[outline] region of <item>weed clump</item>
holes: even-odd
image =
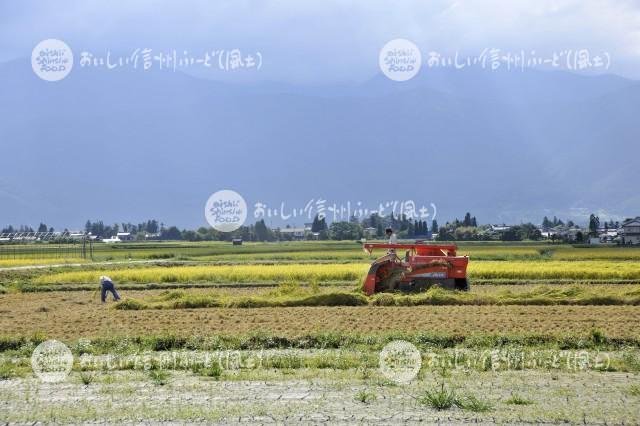
[[[534,402],[516,393],[513,393],[510,398],[505,401],[507,404],[514,405],[530,405]]]
[[[160,369],[151,369],[148,373],[149,378],[157,385],[162,386],[166,385],[169,381],[170,377],[170,373],[168,371]]]
[[[363,403],[368,404],[376,400],[376,395],[374,392],[364,389],[357,392],[354,398],[355,400],[360,402]]]
[[[422,396],[418,398],[418,402],[440,411],[443,410],[450,409],[455,404],[456,400],[455,392],[445,387],[444,381],[438,389],[426,390]]]
[[[217,380],[222,376],[223,370],[219,362],[213,362],[208,366],[197,367],[193,369],[194,374],[202,376],[209,377],[213,378]]]
[[[439,388],[426,390],[422,396],[418,398],[418,402],[440,411],[452,408],[454,406],[464,410],[476,412],[485,412],[493,410],[493,405],[488,401],[477,397],[471,394],[461,396],[457,395],[455,391],[446,387],[443,380]]]

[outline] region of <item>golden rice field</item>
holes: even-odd
[[[383,251],[375,252],[371,255],[363,251],[358,244],[351,248],[336,250],[331,249],[319,251],[284,251],[273,253],[255,253],[255,252],[198,256],[190,257],[190,259],[202,261],[277,261],[283,260],[318,261],[326,260],[355,261],[368,261],[383,253]],[[467,255],[476,260],[529,259],[541,258],[541,252],[547,248],[518,246],[514,247],[472,246],[464,246],[458,249],[458,255]]]
[[[582,280],[587,279],[610,280],[635,280],[640,279],[640,264],[635,262],[600,260],[575,262],[552,260],[548,261],[531,262],[523,261],[510,261],[506,262],[496,261],[470,262],[469,269],[470,278],[497,279],[571,279]]]
[[[152,282],[168,283],[177,282],[183,283],[190,282],[242,282],[305,281],[317,280],[322,281],[353,281],[361,279],[367,271],[368,264],[313,264],[311,265],[217,265],[195,266],[156,267],[133,269],[121,269],[93,271],[78,271],[55,273],[38,277],[33,281],[38,284],[85,283],[96,283],[101,275],[107,275],[117,282],[147,283]]]
[[[583,260],[587,259],[594,260],[600,259],[621,260],[640,260],[640,249],[635,247],[623,248],[592,248],[584,249],[563,247],[553,250],[552,258],[559,260]]]
[[[546,259],[559,260],[640,260],[640,248],[634,247],[601,247],[591,248],[537,244],[538,245],[517,245],[499,246],[494,244],[482,245],[468,245],[460,244],[458,248],[458,254],[468,256],[473,260],[542,260]],[[239,251],[232,254],[218,253],[214,255],[192,256],[193,260],[211,261],[258,260],[339,260],[350,261],[367,260],[380,253],[375,252],[372,257],[367,254],[357,245],[351,248],[342,246],[339,250],[329,247],[325,250],[317,250],[311,251],[284,249],[278,252],[259,252],[249,251],[245,253]]]
[[[508,247],[478,246],[462,246],[458,248],[457,255],[465,255],[474,258],[482,258],[480,259],[498,257],[498,258],[505,257],[535,257],[540,256],[540,252],[544,248],[522,246]]]
[[[287,251],[276,253],[244,253],[202,256],[193,257],[193,260],[204,261],[283,261],[289,260],[294,261],[356,261],[361,262],[370,260],[372,258],[361,249],[351,249],[349,250],[330,250],[314,252],[310,251]]]
[[[89,262],[85,259],[79,258],[46,258],[44,259],[0,259],[0,268],[39,265],[64,264],[86,263]]]
[[[108,275],[117,282],[142,283],[236,282],[240,283],[253,282],[307,281],[354,281],[361,280],[367,272],[369,264],[364,263],[332,264],[315,264],[257,265],[253,264],[229,265],[209,265],[158,267],[149,267],[134,269],[86,270],[52,273],[35,278],[34,284],[59,284],[94,283],[98,281],[100,275]],[[493,261],[469,262],[469,275],[471,279],[564,280],[640,280],[640,264],[635,262],[594,260],[577,262],[549,260],[550,261]]]

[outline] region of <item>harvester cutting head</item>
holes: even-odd
[[[363,247],[370,255],[374,249],[388,249],[387,254],[377,259],[372,263],[364,284],[364,290],[368,296],[378,292],[399,290],[405,292],[422,291],[436,285],[445,288],[455,290],[469,290],[469,285],[466,272],[469,257],[456,255],[457,248],[456,244],[449,244],[435,245],[419,243],[411,244],[393,244],[365,243]],[[404,258],[400,258],[396,252],[404,252]]]

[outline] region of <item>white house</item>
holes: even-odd
[[[105,238],[107,239],[102,239],[102,242],[107,243],[114,243],[121,242],[121,240],[117,237],[119,236],[113,236],[115,237]]]
[[[133,239],[131,233],[127,232],[118,232],[117,234],[117,238],[121,241],[130,241]]]
[[[364,233],[365,237],[370,238],[375,238],[377,235],[377,228],[373,227],[368,227],[364,229]]]
[[[287,228],[282,228],[278,229],[278,232],[283,236],[289,236],[293,238],[291,239],[297,239],[301,240],[304,239],[307,231],[305,227],[289,227]]]

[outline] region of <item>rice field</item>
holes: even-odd
[[[640,280],[640,263],[614,260],[590,260],[577,262],[573,261],[564,261],[550,260],[548,261],[510,261],[506,262],[496,261],[470,262],[468,270],[471,278],[496,279],[543,279],[547,280],[564,279],[587,280],[591,279],[600,280]]]
[[[27,266],[42,265],[59,264],[67,264],[86,263],[90,262],[88,260],[80,258],[43,258],[45,259],[31,258],[32,259],[26,258],[28,259],[0,259],[0,268],[16,267]]]
[[[2,335],[31,337],[37,335],[63,339],[122,337],[133,338],[137,336],[168,335],[187,337],[191,336],[240,335],[250,333],[262,333],[268,336],[301,336],[311,333],[338,333],[348,335],[360,334],[364,337],[381,333],[440,333],[446,335],[472,336],[489,335],[506,336],[521,335],[554,336],[588,336],[593,329],[601,329],[606,336],[614,338],[640,338],[640,308],[636,306],[552,306],[502,305],[464,306],[392,306],[280,307],[253,309],[227,308],[152,310],[113,310],[113,304],[101,305],[94,293],[85,291],[79,292],[36,293],[13,293],[0,296],[0,327]],[[126,298],[141,299],[148,297],[160,297],[161,290],[129,291],[123,294]]]
[[[207,414],[192,414],[194,397],[185,393],[199,386],[209,389],[214,384],[232,399],[238,396],[227,391],[233,382],[246,390],[258,383],[266,389],[287,388],[273,400],[287,397],[293,385],[327,382],[332,394],[343,388],[339,402],[367,399],[369,394],[359,390],[354,399],[354,379],[377,384],[377,392],[401,388],[384,385],[377,368],[381,348],[393,339],[412,342],[424,353],[423,363],[428,363],[435,352],[447,362],[481,359],[482,363],[461,369],[425,364],[419,383],[430,384],[455,374],[480,374],[468,383],[485,383],[489,376],[510,381],[496,388],[506,401],[534,377],[549,373],[549,381],[531,393],[539,399],[528,418],[539,422],[542,400],[553,400],[559,408],[567,405],[566,393],[580,380],[593,384],[591,373],[617,393],[629,413],[636,403],[626,390],[640,372],[640,265],[636,249],[571,247],[540,244],[466,244],[458,252],[470,256],[469,273],[472,284],[470,292],[457,292],[434,288],[418,294],[382,293],[367,297],[359,287],[372,259],[354,243],[249,244],[237,248],[228,244],[132,244],[99,249],[94,262],[65,266],[28,268],[31,258],[23,263],[27,268],[0,271],[0,390],[12,409],[22,407],[14,419],[33,419],[32,396],[50,394],[16,387],[7,377],[22,385],[33,382],[29,358],[37,343],[52,338],[66,342],[77,356],[88,353],[124,359],[139,353],[152,358],[182,354],[187,357],[215,348],[225,354],[272,351],[293,351],[302,355],[270,358],[264,369],[240,371],[154,367],[149,372],[118,365],[114,371],[76,366],[65,389],[77,388],[79,397],[71,394],[68,407],[75,406],[92,388],[97,396],[86,403],[92,406],[111,391],[128,401],[134,383],[148,395],[158,395],[163,388],[170,397],[159,402],[163,406],[177,394],[185,398],[180,404],[188,418],[207,419]],[[123,301],[101,303],[98,294],[98,278],[108,274],[115,282]],[[48,420],[95,418],[94,411],[55,411],[60,395],[53,394],[55,399],[47,410]],[[604,367],[593,365],[586,371],[574,371],[574,355],[596,357],[604,352],[612,363]],[[509,365],[492,372],[495,353],[522,359],[522,368]],[[365,411],[379,405],[382,398],[372,403],[354,402]],[[20,357],[20,363],[3,363],[1,357]],[[263,413],[273,414],[273,402],[270,396]],[[505,402],[501,413],[512,413],[513,405]],[[125,418],[136,418],[141,409],[135,407]],[[560,357],[566,358],[559,368],[553,364]],[[524,366],[524,356],[536,362]],[[630,417],[627,412],[618,411],[627,422]],[[106,416],[112,420],[121,418],[110,412]],[[573,400],[582,403],[583,391]],[[122,380],[117,391],[112,380]],[[98,377],[106,383],[89,383]],[[550,396],[540,397],[542,388]],[[183,418],[173,412],[169,418]],[[186,377],[184,384],[175,378]]]
[[[559,260],[594,260],[598,259],[619,260],[629,260],[640,261],[640,248],[634,247],[612,247],[602,248],[598,247],[592,248],[573,248],[564,247],[553,250],[552,258]]]
[[[233,283],[299,281],[360,281],[365,276],[369,265],[365,263],[327,263],[323,264],[259,264],[178,266],[127,268],[73,271],[48,273],[33,279],[35,285],[97,283],[100,275],[108,275],[117,282],[128,283],[183,283],[206,282],[219,283],[226,282]],[[543,261],[471,261],[468,269],[470,279],[497,280],[505,279],[520,280],[569,280],[640,281],[640,263],[614,260],[574,261],[547,260]]]
[[[640,289],[635,286],[533,286],[526,290],[512,291],[504,289],[490,291],[486,290],[481,293],[457,292],[434,288],[422,293],[407,295],[395,293],[381,293],[368,298],[356,289],[347,290],[311,288],[286,283],[265,294],[239,295],[225,295],[216,291],[202,292],[195,294],[182,291],[166,291],[157,296],[140,299],[129,299],[116,304],[114,308],[123,310],[166,309],[293,307],[308,306],[376,306],[471,305],[475,306],[486,305],[629,305],[636,306],[640,305]]]
[[[47,274],[34,279],[35,284],[85,283],[97,283],[101,275],[107,275],[117,282],[147,283],[152,282],[164,283],[215,282],[236,282],[240,283],[253,282],[296,281],[355,281],[361,279],[366,272],[368,265],[364,264],[315,264],[311,265],[221,265],[154,267],[134,269],[121,269],[90,271],[77,271]]]
[[[331,315],[341,315],[339,330],[369,333],[379,330],[425,330],[442,332],[549,333],[556,335],[588,331],[594,326],[618,335],[636,335],[639,328],[608,321],[623,311],[631,323],[639,314],[640,262],[635,260],[640,252],[638,248],[587,248],[535,243],[508,244],[496,243],[460,244],[459,253],[470,256],[469,273],[473,290],[465,294],[437,291],[417,295],[383,294],[368,298],[357,291],[372,259],[354,242],[245,243],[242,247],[216,241],[212,243],[135,243],[99,248],[97,262],[79,266],[0,272],[0,310],[7,334],[22,334],[46,330],[64,335],[113,333],[116,326],[133,333],[153,333],[170,330],[179,335],[187,335],[195,330],[217,333],[224,329],[234,332],[266,331],[273,334],[336,330]],[[98,306],[95,292],[100,275],[109,275],[116,283],[125,301],[124,309],[114,309],[116,305]],[[158,259],[155,264],[122,262],[100,265],[101,256],[132,259],[149,258]],[[443,312],[459,310],[460,322],[431,317],[434,312]],[[215,317],[223,322],[219,326],[200,319]],[[154,285],[174,288],[170,293],[152,289]],[[33,290],[46,289],[47,293],[26,293]],[[129,321],[138,324],[132,329],[126,328]],[[570,319],[580,309],[580,319]],[[396,321],[396,315],[406,319],[406,323]],[[501,313],[509,311],[509,323]],[[523,285],[513,286],[502,285],[515,282]],[[233,320],[224,320],[231,311]],[[107,318],[118,319],[107,325]],[[289,320],[281,323],[281,316]]]

